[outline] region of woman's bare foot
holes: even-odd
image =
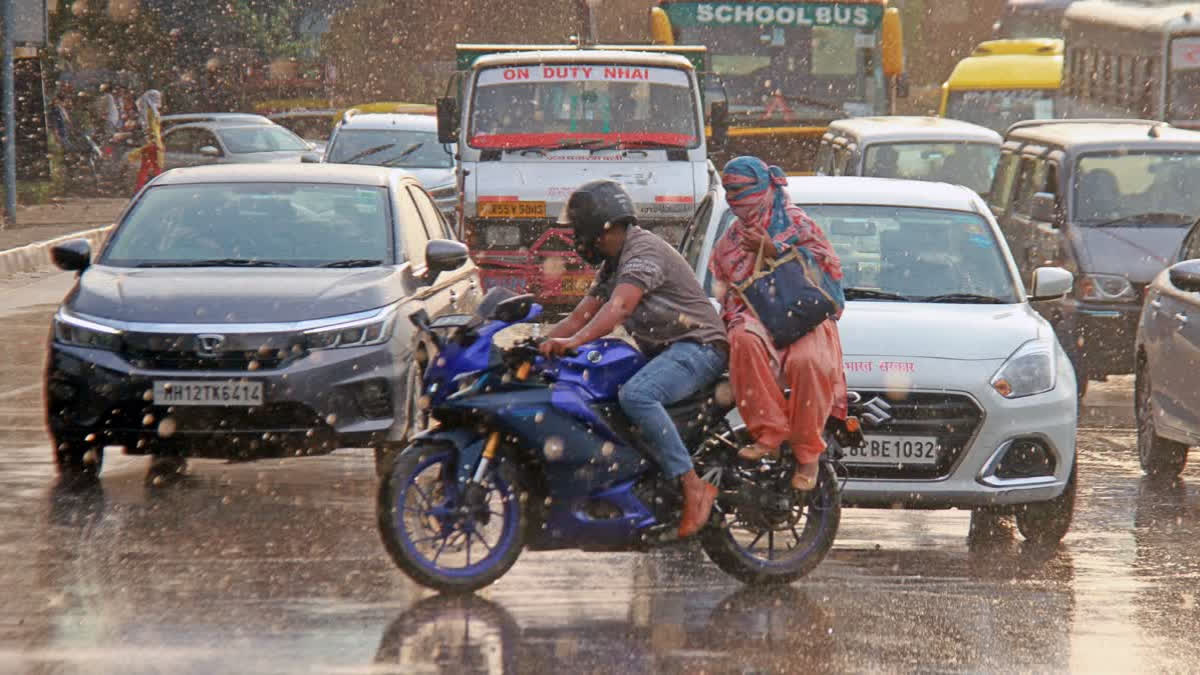
[[[767,456],[778,457],[780,453],[778,448],[771,448],[759,443],[755,443],[741,449],[738,454],[739,458],[749,461],[757,461],[762,459]]]
[[[797,465],[792,477],[791,484],[793,488],[799,491],[809,491],[816,487],[819,468],[819,462],[814,461],[810,463],[802,464]]]

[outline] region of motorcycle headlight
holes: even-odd
[[[54,340],[60,343],[74,346],[112,351],[117,351],[121,345],[122,331],[96,322],[87,320],[60,309],[53,319]]]
[[[1100,274],[1086,274],[1080,276],[1077,286],[1079,299],[1106,302],[1137,300],[1137,294],[1132,285],[1126,277],[1118,275]]]
[[[484,228],[484,236],[485,244],[488,248],[505,247],[516,247],[520,245],[520,227],[513,225],[491,225]]]
[[[1056,382],[1056,363],[1054,342],[1049,340],[1037,339],[1025,343],[1013,353],[991,378],[991,386],[1005,398],[1014,399],[1044,393],[1054,389]]]
[[[306,331],[304,335],[307,348],[311,350],[366,346],[383,343],[390,338],[395,316],[395,307],[375,317],[342,323],[336,323],[330,326]]]

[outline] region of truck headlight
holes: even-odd
[[[105,325],[76,316],[64,309],[60,309],[53,319],[54,340],[60,343],[74,346],[111,351],[118,351],[122,342],[122,331]]]
[[[375,345],[385,342],[390,337],[395,315],[395,306],[374,317],[341,323],[336,323],[336,319],[332,320],[333,325],[307,331],[304,334],[306,347],[312,350]]]
[[[1077,286],[1079,299],[1106,302],[1137,300],[1137,294],[1132,285],[1126,277],[1118,275],[1100,274],[1086,274],[1080,276]]]
[[[489,225],[482,227],[483,231],[486,248],[508,247],[510,248],[519,246],[521,242],[521,234],[519,226],[513,225]]]
[[[992,387],[1005,398],[1014,399],[1043,393],[1053,390],[1056,384],[1056,369],[1055,346],[1053,340],[1035,339],[1027,342],[1017,349],[996,372],[991,380]]]

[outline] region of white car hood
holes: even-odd
[[[1043,319],[1025,303],[1009,305],[981,305],[871,301],[849,301],[838,326],[846,360],[856,357],[901,357],[967,360],[986,360],[1005,359],[1022,344],[1048,331]]]
[[[560,160],[556,161],[506,161],[478,163],[473,171],[480,197],[515,197],[521,200],[546,201],[548,217],[557,218],[571,192],[580,185],[588,181],[607,178],[618,182],[628,189],[642,219],[689,218],[695,209],[696,187],[692,163],[676,161],[603,161],[599,160],[583,161]]]
[[[413,167],[398,167],[410,173],[428,190],[444,186],[454,182],[453,168]]]

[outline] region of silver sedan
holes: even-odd
[[[299,163],[304,154],[313,151],[313,146],[290,131],[276,124],[253,124],[243,125],[203,122],[177,125],[163,134],[166,147],[165,169],[216,164],[264,163]]]

